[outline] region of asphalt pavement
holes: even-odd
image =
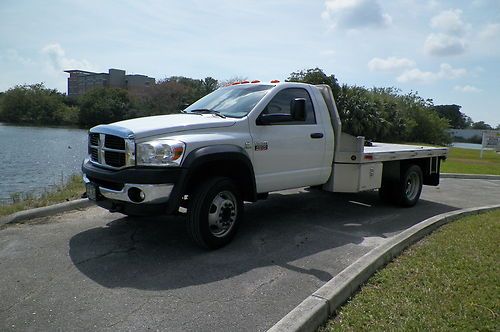
[[[93,330],[258,331],[267,330],[303,300],[354,261],[392,236],[429,217],[462,208],[490,205],[500,203],[500,180],[485,180],[442,179],[440,187],[425,187],[421,200],[414,208],[399,208],[381,203],[376,192],[351,195],[330,193],[309,189],[291,190],[271,194],[268,200],[245,206],[245,218],[237,236],[231,244],[219,250],[210,252],[199,249],[190,242],[184,230],[184,217],[130,218],[95,207],[37,220],[26,224],[4,226],[0,230],[0,330]]]

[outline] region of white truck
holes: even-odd
[[[253,81],[237,83],[217,90],[195,102],[179,114],[155,116],[127,120],[91,128],[89,132],[88,155],[82,166],[88,198],[112,212],[119,212],[130,216],[177,213],[181,207],[187,210],[187,227],[190,237],[200,246],[211,249],[222,247],[234,237],[243,213],[244,201],[251,202],[266,198],[269,192],[308,186],[320,187],[325,191],[351,193],[378,189],[381,199],[407,207],[415,205],[419,199],[423,185],[439,185],[440,162],[447,157],[447,148],[378,143],[366,144],[364,138],[352,136],[341,132],[341,124],[331,89],[326,85]]]

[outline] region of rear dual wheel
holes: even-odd
[[[383,201],[400,205],[406,207],[414,206],[418,202],[423,186],[423,176],[421,168],[417,165],[409,165],[401,175],[399,181],[391,181],[387,180],[382,182],[382,186],[379,190],[379,195]]]

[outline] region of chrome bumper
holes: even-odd
[[[131,184],[125,183],[123,189],[119,191],[113,190],[99,186],[95,184],[99,189],[100,194],[105,197],[109,199],[132,203],[136,204],[151,203],[163,203],[168,201],[171,192],[174,186],[173,184]],[[139,190],[144,194],[144,198],[141,202],[134,201],[130,199],[129,191],[130,189]],[[85,184],[92,182],[85,176],[87,175],[83,175],[83,180]]]

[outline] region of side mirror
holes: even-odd
[[[296,121],[305,121],[306,118],[305,109],[306,100],[303,98],[296,98],[291,101],[291,114],[292,118]]]

